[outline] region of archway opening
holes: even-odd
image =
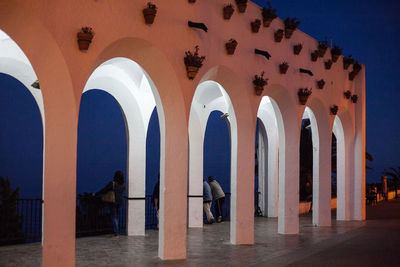
[[[312,135],[311,122],[308,118],[302,120],[301,128],[300,145],[300,158],[299,193],[299,197],[301,213],[312,213],[313,184],[313,144]]]
[[[197,88],[192,102],[189,120],[189,191],[188,196],[189,212],[188,217],[189,223],[189,227],[203,227],[203,208],[207,208],[203,203],[203,188],[208,181],[208,176],[212,176],[220,185],[225,194],[225,198],[222,205],[222,220],[227,220],[231,218],[232,214],[236,208],[234,198],[236,197],[234,187],[236,184],[236,153],[237,149],[236,118],[232,104],[228,95],[223,87],[215,81],[204,81]],[[231,221],[231,230],[235,222]],[[218,216],[214,213],[217,217],[213,219],[218,222]]]
[[[231,180],[230,176],[231,162],[231,147],[230,140],[229,125],[223,117],[224,116],[222,112],[216,110],[211,112],[208,118],[204,138],[204,150],[203,175],[207,182],[209,182],[207,178],[211,176],[218,182],[225,194],[225,197],[219,211],[216,201],[214,201],[211,208],[214,218],[218,219],[218,214],[221,213],[223,221],[230,221],[230,210]],[[203,222],[207,224],[207,218],[205,212],[203,215]]]
[[[255,216],[261,216],[276,217],[278,214],[278,192],[279,166],[279,147],[278,128],[276,112],[279,111],[278,107],[274,100],[268,96],[264,96],[261,100],[257,115],[255,163],[256,164],[255,191]]]
[[[163,111],[157,90],[154,84],[144,69],[135,62],[127,58],[113,58],[103,63],[95,69],[89,78],[84,89],[84,93],[94,89],[98,89],[106,92],[112,96],[119,105],[125,127],[126,142],[120,146],[124,146],[127,154],[125,162],[126,166],[126,171],[122,170],[125,177],[125,186],[126,192],[123,197],[124,200],[120,203],[123,212],[126,207],[126,217],[120,216],[120,225],[126,224],[126,233],[129,235],[144,235],[146,227],[146,212],[154,212],[154,206],[151,201],[151,196],[146,197],[146,176],[154,178],[154,174],[150,171],[149,175],[145,171],[153,166],[158,166],[153,169],[156,173],[160,173],[160,130],[153,130],[159,126],[158,118],[163,118]],[[158,154],[153,152],[153,150],[147,151],[147,147],[151,149],[158,143]],[[153,142],[155,137],[150,133],[158,131],[157,142]],[[106,193],[107,189],[103,190],[96,195],[99,198]],[[156,158],[157,163],[149,165],[147,161]],[[108,177],[109,181],[112,181],[113,171]],[[148,205],[153,205],[146,209],[146,198]],[[97,187],[100,188],[105,184],[98,184]],[[153,146],[146,144],[151,142]],[[150,153],[149,157],[146,153]]]
[[[115,171],[121,170],[126,177],[127,170],[127,143],[125,119],[118,102],[106,91],[94,89],[87,91],[82,95],[79,114],[78,135],[77,158],[77,196],[76,231],[77,237],[109,233],[113,230],[108,209],[106,205],[101,199],[100,195],[92,195],[99,191],[112,180]],[[119,220],[119,230],[122,234],[126,232],[125,218],[126,218],[125,200],[124,200]]]
[[[158,179],[160,172],[160,132],[159,121],[157,112],[157,108],[155,107],[152,113],[148,126],[146,141],[146,209],[145,213],[146,215],[146,219],[145,223],[146,229],[155,229],[158,227],[158,223],[157,212],[155,208],[155,204],[153,198],[159,188],[159,183]]]
[[[0,123],[1,127],[0,148],[0,180],[0,192],[2,201],[0,209],[7,214],[0,215],[0,244],[4,245],[40,241],[42,237],[43,183],[44,120],[42,92],[34,70],[29,60],[13,39],[0,29]]]

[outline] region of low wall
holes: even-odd
[[[300,202],[299,205],[299,214],[304,214],[308,213],[311,205],[311,202]],[[336,198],[332,198],[331,201],[331,209],[333,210],[337,208],[337,200]],[[395,191],[391,191],[389,192],[388,193],[388,200],[394,199],[396,194],[395,195]],[[378,193],[377,197],[377,201],[379,202],[384,201],[384,199],[381,193]],[[400,195],[400,189],[397,190],[399,197]]]

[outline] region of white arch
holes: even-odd
[[[229,114],[226,118],[229,128],[231,140],[231,208],[231,236],[232,234],[232,226],[235,222],[232,218],[236,208],[236,164],[237,142],[237,133],[236,118],[232,103],[227,93],[221,85],[214,81],[203,81],[197,88],[192,101],[191,109],[189,119],[189,189],[188,193],[189,211],[188,215],[189,227],[203,227],[203,221],[203,147],[205,134],[208,118],[211,112],[217,110]]]
[[[144,71],[138,64],[131,60],[126,58],[114,58],[103,63],[92,73],[85,86],[83,93],[93,89],[97,89],[105,91],[112,95],[118,102],[124,115],[127,133],[128,157],[128,172],[127,176],[128,186],[127,231],[128,235],[145,235],[145,179],[146,175],[145,171],[146,167],[146,138],[149,121],[153,110],[156,105],[156,101],[153,94],[155,87]]]
[[[278,213],[278,181],[279,177],[278,168],[278,153],[279,149],[278,128],[277,121],[274,108],[269,97],[265,95],[262,99],[259,107],[257,116],[261,122],[259,125],[259,136],[258,159],[258,168],[259,190],[260,194],[259,199],[259,204],[263,213],[269,217],[277,217]]]
[[[0,30],[0,72],[7,74],[15,78],[21,82],[27,88],[34,98],[38,106],[41,116],[43,128],[44,129],[45,122],[44,117],[44,111],[43,98],[40,89],[33,88],[32,85],[37,79],[36,74],[29,60],[23,52],[19,47],[7,34]]]
[[[336,167],[337,171],[337,214],[336,216],[337,220],[350,220],[350,195],[349,172],[349,164],[347,148],[345,148],[349,145],[346,144],[343,126],[339,116],[335,116],[335,118],[332,131],[335,135],[337,144],[337,149],[336,153],[337,157]]]

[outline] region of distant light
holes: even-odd
[[[35,82],[31,84],[32,87],[40,90],[40,85],[38,80],[35,81]]]
[[[223,113],[225,114],[221,115],[221,118],[226,118],[230,115],[227,113]]]

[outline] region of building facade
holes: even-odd
[[[249,1],[245,13],[235,12],[228,21],[223,18],[224,1],[198,1],[190,4],[187,0],[157,1],[157,12],[153,25],[146,24],[142,13],[148,2],[136,0],[48,1],[0,0],[0,71],[19,79],[33,94],[41,112],[44,130],[43,213],[43,262],[45,266],[73,266],[75,262],[75,232],[77,133],[79,109],[82,93],[92,89],[105,90],[120,103],[128,131],[128,235],[144,235],[145,156],[146,152],[145,142],[147,127],[153,108],[157,107],[161,132],[159,257],[163,259],[181,259],[186,257],[186,241],[187,227],[202,227],[203,140],[208,116],[214,109],[222,112],[229,126],[231,142],[231,205],[230,239],[232,244],[254,244],[254,148],[257,119],[260,123],[258,154],[262,209],[267,216],[278,217],[278,232],[282,234],[297,234],[299,230],[299,159],[300,129],[303,117],[310,119],[313,136],[313,225],[328,227],[331,223],[331,137],[333,132],[337,139],[337,220],[365,220],[365,67],[350,81],[349,74],[353,68],[343,69],[343,56],[327,70],[325,62],[331,59],[330,49],[315,61],[311,61],[311,54],[317,49],[318,41],[297,29],[290,38],[284,38],[278,43],[274,38],[275,31],[285,28],[283,21],[277,17],[268,28],[262,26],[257,34],[252,32],[250,23],[256,19],[262,19],[259,7]],[[196,45],[200,47],[199,54],[206,57],[194,80],[188,79],[184,61],[185,51],[193,51]],[[77,34],[83,27],[91,27],[95,34],[87,52],[78,49]],[[253,78],[263,72],[268,81],[260,96],[254,92]],[[300,88],[313,89],[305,105],[300,103],[298,93]],[[224,44],[233,38],[239,43],[233,55],[228,55]],[[188,26],[188,21],[204,23],[208,31]],[[285,61],[290,65],[286,74],[280,74],[279,65]],[[304,46],[298,56],[293,53],[293,46],[300,43]],[[356,102],[344,97],[345,90],[357,96]],[[31,88],[31,83],[38,78],[40,85],[40,91]],[[255,49],[268,51],[270,58],[254,53]],[[317,81],[325,80],[323,88],[318,90]],[[338,105],[337,115],[330,109]]]

